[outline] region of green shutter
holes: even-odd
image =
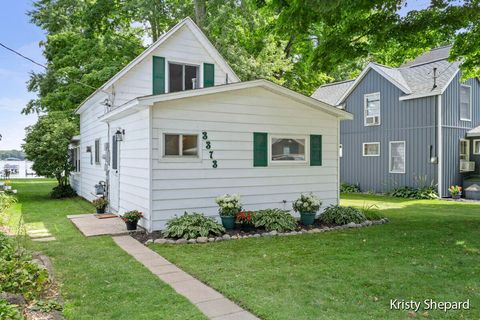
[[[310,165],[313,166],[321,166],[322,164],[322,135],[310,135]]]
[[[204,63],[204,88],[214,86],[215,68],[214,64]]]
[[[165,58],[156,56],[153,56],[153,78],[152,82],[153,84],[153,88],[152,92],[154,95],[158,94],[162,94],[165,93]]]
[[[254,148],[253,157],[253,161],[254,167],[266,167],[268,164],[268,137],[267,133],[254,132],[253,141]]]

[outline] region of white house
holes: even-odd
[[[352,118],[351,114],[265,80],[241,82],[211,43],[190,18],[186,18],[169,31],[83,102],[76,111],[80,116],[80,135],[73,140],[77,172],[73,173],[71,181],[79,195],[89,200],[95,197],[95,185],[102,181],[107,182],[107,195],[111,210],[119,214],[135,209],[145,212],[140,224],[149,231],[161,229],[169,219],[186,211],[203,213],[209,216],[217,216],[215,197],[227,193],[239,193],[246,209],[279,208],[291,209],[291,202],[302,192],[313,192],[321,198],[324,207],[339,202],[339,160],[338,153],[340,120]]]

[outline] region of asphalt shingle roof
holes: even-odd
[[[322,101],[331,105],[335,105],[338,100],[340,99],[343,94],[350,86],[354,81],[354,79],[352,80],[332,83],[323,85],[318,88],[312,95],[312,97],[318,100]]]

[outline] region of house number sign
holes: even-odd
[[[208,150],[209,156],[209,157],[212,161],[212,166],[213,168],[217,168],[218,167],[218,163],[217,160],[215,160],[213,156],[215,151],[211,150],[212,146],[210,141],[208,139],[208,133],[205,131],[203,131],[202,134],[202,138],[205,142],[206,149]]]

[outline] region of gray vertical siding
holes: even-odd
[[[346,110],[354,114],[354,120],[341,123],[341,142],[343,146],[343,156],[341,160],[340,174],[342,182],[358,183],[362,190],[369,190],[379,192],[387,191],[396,186],[417,186],[420,179],[429,184],[436,183],[437,175],[437,165],[430,163],[430,146],[432,146],[432,153],[436,155],[435,130],[435,97],[429,97],[403,101],[399,101],[402,92],[395,86],[376,72],[371,69],[361,82],[346,100]],[[364,108],[364,94],[381,92],[381,126],[364,126],[363,112]],[[401,174],[389,172],[389,141],[406,141],[406,174]],[[380,142],[380,157],[362,157],[362,146],[363,142]]]
[[[455,184],[462,185],[462,179],[472,173],[460,173],[459,143],[460,139],[465,138],[466,132],[480,124],[480,86],[477,79],[469,79],[464,83],[472,87],[472,121],[464,121],[460,120],[460,107],[459,109],[461,75],[458,73],[442,95],[442,127],[443,165],[442,167],[443,195],[448,197],[448,187]],[[477,157],[473,157],[473,150],[470,150],[471,160],[476,162],[476,172],[479,172],[479,164]]]

